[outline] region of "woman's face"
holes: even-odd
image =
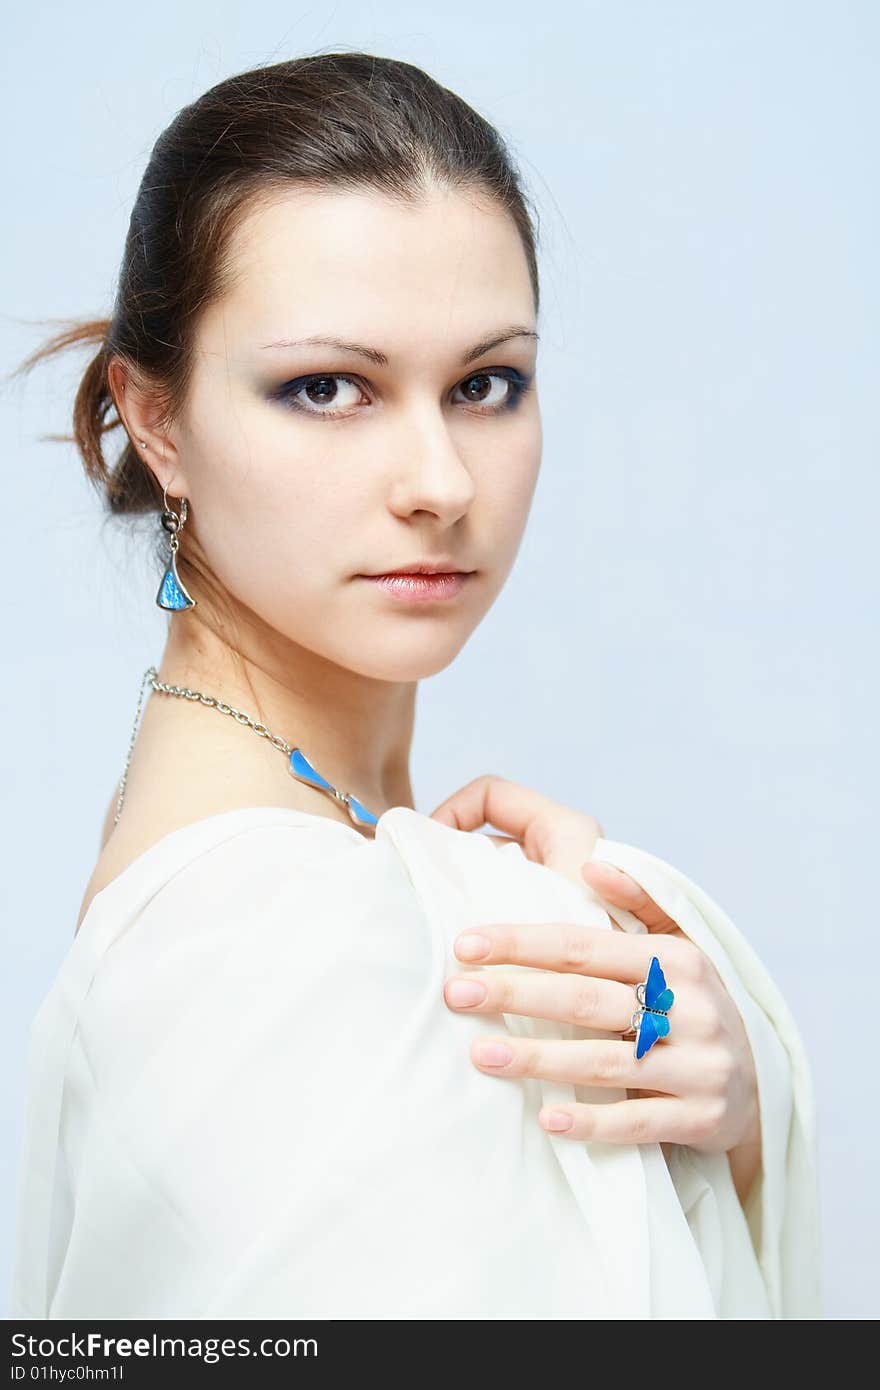
[[[232,242],[233,287],[200,318],[189,406],[170,433],[177,452],[171,496],[189,499],[188,524],[227,591],[284,644],[297,644],[360,674],[388,681],[415,681],[446,667],[485,615],[513,566],[539,471],[542,435],[535,379],[535,311],[526,258],[511,218],[460,193],[432,192],[420,206],[401,206],[373,193],[332,194],[295,190],[251,212]],[[436,560],[471,573],[453,597],[406,603],[365,576]]]

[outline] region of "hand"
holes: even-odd
[[[597,838],[604,837],[604,830],[596,818],[563,805],[535,791],[494,775],[484,775],[467,784],[435,808],[431,817],[455,828],[467,831],[476,830],[488,823],[509,830],[509,835],[487,837],[500,844],[517,842],[529,860],[569,873],[575,865],[577,874],[602,898],[612,906],[622,907],[641,920],[650,931],[677,935],[685,940],[689,939],[673,919],[666,914],[629,875],[613,866],[591,858]],[[612,920],[613,929],[620,930]]]
[[[657,954],[675,998],[670,1017],[671,1031],[636,1062],[632,1040],[549,1040],[484,1035],[474,1041],[470,1057],[483,1072],[504,1077],[532,1076],[583,1085],[622,1087],[635,1091],[635,1098],[608,1104],[576,1104],[542,1109],[538,1118],[544,1129],[573,1139],[623,1143],[671,1142],[709,1151],[747,1152],[756,1158],[745,1177],[752,1180],[760,1148],[757,1079],[751,1051],[740,1014],[710,960],[628,874],[587,860],[602,829],[596,820],[506,779],[489,776],[477,779],[443,802],[433,813],[437,819],[466,831],[490,823],[510,833],[531,860],[570,852],[579,843],[584,855],[582,878],[605,900],[625,907],[647,925],[647,935],[569,924],[490,924],[458,936],[455,950],[460,961],[533,966],[544,974],[516,971],[466,972],[446,980],[443,997],[451,1008],[489,1014],[507,1013],[556,1020],[603,1031],[625,1032],[638,1005],[633,986],[646,979],[651,957]]]

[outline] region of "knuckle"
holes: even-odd
[[[521,1043],[513,1049],[514,1055],[509,1070],[518,1075],[540,1075],[540,1053],[536,1047]]]
[[[591,1137],[595,1127],[593,1116],[594,1107],[581,1102],[572,1103],[566,1102],[564,1106],[565,1111],[573,1116],[573,1123],[570,1129],[564,1132],[569,1139],[583,1140]],[[556,1109],[554,1104],[551,1108]]]
[[[703,986],[708,980],[710,969],[710,962],[704,952],[694,945],[692,948],[692,977],[696,984]]]
[[[651,1142],[654,1138],[654,1126],[651,1117],[641,1111],[633,1117],[631,1123],[631,1137],[633,1142],[638,1143]]]
[[[690,1143],[701,1144],[707,1142],[711,1137],[713,1130],[710,1113],[704,1105],[692,1117],[690,1125]]]
[[[597,838],[604,837],[604,831],[600,823],[596,817],[590,813],[583,812],[578,814],[581,826],[588,836],[591,843],[594,843]]]
[[[694,1118],[694,1137],[700,1142],[708,1142],[718,1133],[722,1125],[726,1112],[726,1104],[721,1100],[716,1098],[707,1101],[702,1104]]]
[[[695,1035],[703,1042],[719,1044],[724,1034],[724,1025],[718,1009],[702,1002],[695,1006],[692,1018]]]
[[[574,926],[564,930],[561,941],[560,950],[561,957],[564,968],[573,971],[583,970],[589,965],[587,939],[582,930]]]
[[[599,1046],[595,1047],[593,1065],[594,1075],[599,1081],[612,1082],[619,1082],[623,1080],[624,1062],[615,1043],[609,1047]]]
[[[487,985],[487,998],[481,1007],[486,1008],[493,1012],[515,1013],[516,994],[515,987],[510,975],[497,970],[492,972],[484,972],[492,978],[481,981]]]
[[[735,1064],[731,1052],[726,1047],[718,1047],[713,1049],[705,1059],[708,1081],[712,1095],[719,1100],[722,1105],[726,1104],[726,1099],[735,1071]]]
[[[599,1010],[599,1003],[597,991],[593,985],[583,980],[576,980],[573,984],[569,1008],[571,1020],[578,1024],[590,1024],[596,1017]]]
[[[677,939],[678,951],[678,958],[677,969],[690,982],[695,985],[702,985],[708,980],[708,958],[696,945],[689,941]]]

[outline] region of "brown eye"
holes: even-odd
[[[307,383],[303,390],[310,401],[319,404],[326,404],[332,402],[338,392],[332,377],[321,377]]]
[[[341,374],[313,374],[287,383],[275,393],[275,397],[293,409],[320,416],[332,417],[344,413],[358,402],[358,398],[363,398],[364,393],[354,378]],[[344,383],[348,389],[340,389],[337,383]]]
[[[471,400],[478,402],[485,400],[491,391],[491,377],[488,373],[469,378],[464,387]]]
[[[487,414],[515,406],[529,384],[526,380],[517,374],[494,372],[476,373],[465,379],[458,388],[464,392],[468,404],[484,407]]]

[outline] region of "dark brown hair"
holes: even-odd
[[[195,328],[200,311],[223,296],[230,271],[228,249],[233,232],[256,205],[292,185],[343,190],[372,188],[399,200],[414,203],[432,183],[481,195],[509,212],[518,230],[527,260],[537,314],[539,299],[536,247],[539,216],[521,187],[519,174],[499,132],[466,102],[413,64],[360,52],[330,52],[255,68],[222,80],[177,114],[154,145],[132,209],[111,318],[71,322],[37,349],[11,375],[26,372],[38,362],[75,345],[98,344],[75,393],[72,434],[42,437],[76,443],[88,476],[115,515],[162,510],[162,488],[127,436],[114,463],[107,462],[105,436],[122,424],[108,379],[108,364],[115,355],[161,408],[160,428],[166,428],[181,412],[192,373]],[[199,598],[206,590],[225,608],[223,592],[192,534],[183,531],[177,561],[183,582]],[[157,526],[157,552],[166,539]]]

